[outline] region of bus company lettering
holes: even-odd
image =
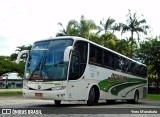
[[[128,79],[128,77],[121,75],[113,73],[112,73],[111,77],[107,78],[110,80],[115,81],[116,80],[117,81],[126,82]]]

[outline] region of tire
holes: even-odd
[[[139,99],[139,95],[138,91],[136,91],[134,96],[133,103],[136,104],[137,104]]]
[[[139,99],[139,94],[137,90],[134,95],[134,99],[130,100],[128,100],[128,102],[133,104],[137,104]]]
[[[92,87],[90,90],[88,99],[87,102],[88,107],[89,106],[94,105],[97,101],[96,100],[95,93],[95,89]]]
[[[61,101],[59,100],[54,100],[55,104],[56,105],[60,105],[61,103]]]

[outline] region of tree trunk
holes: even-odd
[[[130,36],[131,40],[131,58],[133,58],[133,31],[131,31],[131,38]]]

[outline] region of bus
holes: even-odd
[[[138,103],[138,100],[145,97],[147,93],[148,87],[147,70],[147,66],[141,63],[131,59],[123,55],[104,47],[86,39],[80,37],[66,36],[62,36],[44,40],[36,41],[33,45],[30,51],[25,51],[28,53],[28,57],[26,63],[23,81],[23,96],[27,98],[32,98],[43,99],[54,100],[55,104],[61,104],[61,101],[85,101],[88,105],[92,105],[97,104],[99,100],[106,100],[107,103],[113,103],[117,100],[126,100],[130,103]]]

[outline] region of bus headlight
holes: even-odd
[[[66,86],[55,86],[57,87],[53,87],[50,89],[55,90],[62,90],[66,88]]]

